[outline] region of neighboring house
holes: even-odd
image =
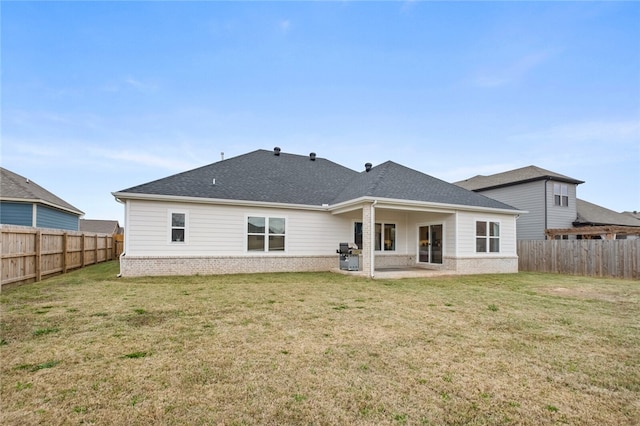
[[[523,212],[503,203],[389,161],[374,167],[367,163],[365,171],[357,172],[323,158],[282,153],[278,147],[272,151],[259,150],[168,177],[113,193],[114,197],[125,204],[125,253],[121,258],[121,272],[123,276],[151,275],[206,274],[285,271],[324,271],[337,269],[339,262],[336,252],[341,242],[356,243],[361,251],[359,268],[366,276],[374,276],[376,268],[417,266],[460,273],[496,273],[517,272],[516,237],[515,233],[516,217]]]
[[[636,238],[640,233],[640,221],[632,216],[624,213],[620,213],[577,198],[577,217],[573,224],[574,228],[570,232],[576,235],[580,238],[587,238],[595,236],[599,238],[617,239]],[[568,232],[556,231],[556,235],[567,235]]]
[[[113,235],[114,234],[122,234],[123,231],[119,224],[118,220],[100,220],[84,219],[80,219],[80,231],[85,232],[89,232],[96,233]]]
[[[548,237],[563,238],[578,238],[605,235],[610,238],[617,232],[634,233],[633,229],[621,229],[620,226],[633,226],[635,222],[624,215],[578,199],[577,188],[583,181],[534,166],[529,166],[488,176],[480,175],[454,183],[461,187],[487,196],[529,212],[517,220],[517,239],[522,240],[542,240]],[[596,226],[610,226],[606,229],[583,228],[587,226],[591,227]],[[618,228],[611,228],[612,224]]]
[[[0,224],[6,224],[44,228],[71,230],[79,231],[79,218],[85,213],[27,178],[0,167]]]
[[[529,212],[517,220],[517,238],[521,240],[538,240],[545,239],[545,230],[551,228],[570,228],[577,217],[576,192],[577,185],[585,182],[534,166],[530,166],[487,176],[480,175],[454,183],[461,187],[484,195]]]

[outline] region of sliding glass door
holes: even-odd
[[[443,254],[443,224],[437,224],[435,225],[431,225],[419,226],[418,253],[418,262],[421,263],[442,264]]]

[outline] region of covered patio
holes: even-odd
[[[338,271],[374,278],[390,278],[423,277],[439,275],[450,275],[454,273],[449,261],[455,251],[455,223],[456,211],[448,207],[427,205],[423,203],[398,202],[394,200],[365,200],[336,209],[333,214],[344,216],[351,224],[351,234],[344,240],[354,242],[358,249],[353,252],[359,256],[359,271]],[[446,230],[452,231],[447,236]]]

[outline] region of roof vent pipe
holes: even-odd
[[[370,171],[372,167],[372,163],[366,163],[365,166],[365,171],[368,172]]]
[[[314,152],[312,152],[309,154],[310,158],[311,161],[315,161],[316,159],[316,153]]]
[[[274,147],[274,154],[275,156],[279,156],[281,151],[281,148],[279,147]]]

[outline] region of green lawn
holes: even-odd
[[[0,421],[3,425],[50,424],[194,425],[407,424],[539,425],[544,424],[599,425],[640,424],[640,282],[530,273],[384,281],[326,273],[310,273],[117,279],[118,263],[110,262],[37,283],[2,290],[1,296],[1,364]]]

